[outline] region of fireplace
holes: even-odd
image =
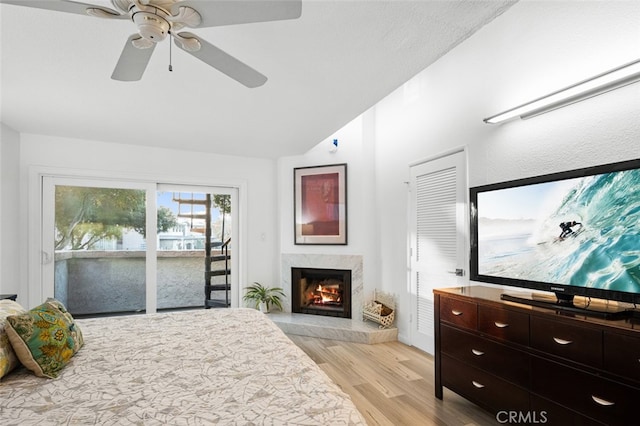
[[[291,267],[291,288],[292,312],[317,315],[351,318],[351,270],[305,268]]]

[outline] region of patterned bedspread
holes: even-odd
[[[349,425],[366,424],[351,401],[308,356],[292,343],[268,317],[254,309],[216,309],[77,320],[84,335],[85,345],[72,359],[57,379],[38,378],[22,367],[0,380],[0,425],[131,425],[198,425],[202,424],[275,425]]]

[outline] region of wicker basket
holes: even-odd
[[[374,290],[373,297],[371,301],[363,306],[363,321],[369,320],[379,324],[379,328],[388,328],[393,324],[395,317],[395,302],[394,297],[390,294]]]

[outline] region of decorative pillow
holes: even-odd
[[[42,304],[21,315],[8,316],[5,328],[6,332],[19,360],[25,367],[34,372],[36,376],[54,378],[58,376],[58,372],[67,364],[84,343],[80,329],[61,303],[55,300],[49,300]]]
[[[75,333],[70,334],[74,340],[75,345],[79,350],[84,344],[83,336],[80,327],[76,324],[74,319],[70,313],[67,310],[63,303],[53,298],[48,298],[45,302],[52,305],[59,310],[66,319],[70,323],[74,324],[74,329]]]
[[[7,374],[17,366],[19,365],[19,361],[11,345],[8,337],[4,330],[6,320],[6,316],[22,314],[27,312],[21,305],[14,301],[10,300],[0,300],[0,379]]]

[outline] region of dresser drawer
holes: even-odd
[[[441,325],[441,352],[472,366],[490,372],[495,375],[514,383],[525,387],[529,385],[529,375],[530,367],[528,354],[485,339],[479,336],[455,329],[445,325]]]
[[[452,298],[442,297],[440,300],[440,316],[442,321],[448,322],[467,329],[476,330],[477,326],[477,305],[474,303]]]
[[[624,377],[640,382],[640,338],[633,337],[614,333],[604,332],[604,369]]]
[[[442,355],[442,382],[444,386],[483,407],[495,413],[499,411],[525,411],[529,409],[529,393],[525,390],[484,371],[468,365],[446,355]]]
[[[530,318],[531,324],[531,333],[530,337],[531,347],[549,353],[574,361],[598,367],[602,367],[602,331],[594,329],[544,319],[533,316]]]
[[[532,392],[561,405],[570,407],[588,417],[612,425],[626,425],[637,424],[638,416],[637,412],[638,401],[640,401],[640,389],[634,388],[559,364],[536,357],[532,357]]]
[[[605,424],[583,416],[576,412],[533,394],[530,396],[531,402],[531,412],[535,414],[536,418],[540,420],[538,423],[550,425],[573,426],[604,426]]]
[[[505,309],[498,309],[480,305],[478,308],[478,331],[499,339],[517,343],[525,346],[529,344],[529,315]]]

